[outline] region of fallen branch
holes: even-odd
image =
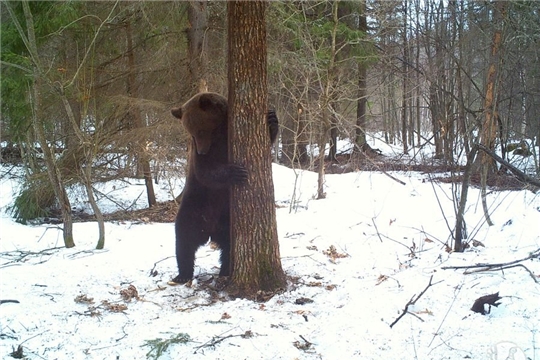
[[[530,275],[535,282],[539,284],[539,280],[527,267],[520,263],[527,260],[540,259],[540,249],[537,249],[524,258],[512,261],[503,263],[495,263],[491,264],[487,263],[482,263],[473,265],[453,266],[445,266],[440,268],[444,270],[451,269],[471,269],[471,271],[465,271],[464,274],[469,274],[478,272],[491,271],[500,271],[511,268],[516,267],[523,267]]]
[[[437,284],[438,283],[432,284],[432,282],[433,274],[430,278],[428,285],[426,287],[418,296],[414,295],[411,298],[407,303],[401,315],[391,324],[390,323],[390,328],[391,328],[406,314],[410,312],[408,310],[408,309],[410,305],[414,305],[420,298],[428,289],[430,287]],[[411,313],[409,313],[412,315],[415,315]]]
[[[158,275],[158,273],[156,269],[157,264],[158,264],[163,261],[167,260],[175,256],[170,256],[155,262],[153,267],[150,271],[149,275],[150,277],[154,277]]]
[[[21,303],[18,300],[8,299],[4,300],[0,300],[0,305],[6,303]]]
[[[66,247],[54,247],[50,248],[35,252],[36,251],[27,251],[17,250],[0,253],[0,258],[9,259],[9,261],[0,265],[0,268],[11,266],[14,264],[28,261],[27,257],[28,258],[35,256],[35,257],[46,256],[51,256],[54,254],[50,252],[54,250],[64,249]],[[45,262],[47,260],[42,260],[38,264]]]
[[[479,144],[478,148],[495,160],[507,168],[520,180],[534,187],[531,191],[536,193],[540,187],[540,180],[534,178],[526,174],[505,160],[483,145]]]
[[[367,161],[371,163],[376,169],[378,171],[379,171],[393,180],[397,182],[402,185],[406,185],[407,184],[403,181],[393,176],[379,166],[370,156],[366,156]]]
[[[194,354],[196,354],[201,348],[206,347],[213,347],[223,341],[230,338],[237,337],[241,337],[245,339],[250,338],[254,335],[253,334],[249,329],[242,334],[234,334],[223,336],[220,335],[212,337],[212,339],[201,345],[195,348]]]

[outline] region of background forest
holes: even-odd
[[[540,173],[537,148],[540,131],[540,2],[533,1],[451,1],[429,0],[395,1],[364,0],[360,1],[272,1],[267,12],[269,57],[268,70],[270,107],[275,108],[282,124],[275,160],[283,164],[318,171],[322,180],[325,171],[349,171],[361,168],[387,169],[423,165],[458,171],[465,164],[464,189],[472,177],[484,185],[509,169],[486,155],[491,154],[507,160],[510,154],[533,160],[525,171],[534,183]],[[227,93],[226,2],[142,1],[1,2],[1,120],[2,161],[24,163],[26,171],[25,183],[12,208],[13,213],[20,222],[61,212],[66,247],[74,246],[70,225],[72,216],[66,189],[73,184],[83,184],[97,220],[103,219],[92,184],[116,178],[137,177],[145,179],[149,207],[156,204],[152,183],[171,173],[183,174],[187,143],[186,135],[168,111],[201,90]],[[370,135],[401,146],[402,153],[382,162],[364,161],[376,157],[378,152],[369,145]],[[420,148],[428,145],[434,148],[432,156],[422,158]],[[321,180],[318,196],[325,197]],[[459,217],[455,237],[460,238]],[[347,145],[338,147],[338,140],[345,140]],[[175,197],[179,189],[170,189]]]

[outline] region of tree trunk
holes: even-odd
[[[306,123],[304,119],[303,110],[301,104],[293,100],[289,96],[284,96],[282,111],[282,118],[280,118],[281,140],[281,151],[280,162],[287,166],[294,167],[298,165],[306,165],[309,161],[307,154],[306,145],[307,141],[305,139],[307,135]]]
[[[357,112],[356,117],[355,140],[355,146],[354,151],[357,152],[371,150],[371,149],[367,143],[366,132],[367,90],[367,65],[360,59],[357,64],[358,68],[358,89]],[[359,4],[359,13],[358,30],[364,33],[368,31],[365,0],[361,0]]]
[[[317,189],[317,200],[326,198],[326,194],[324,191],[325,167],[326,140],[328,137],[328,129],[327,122],[328,116],[327,111],[323,110],[323,116],[320,133],[320,138],[318,142],[319,152],[317,159],[318,174]]]
[[[477,144],[473,146],[467,155],[467,160],[462,178],[461,192],[459,196],[459,201],[456,214],[456,222],[454,238],[454,252],[462,252],[466,249],[462,241],[468,237],[465,219],[465,213],[468,196],[468,192],[472,170],[473,164],[478,152]]]
[[[335,73],[336,46],[337,34],[339,23],[338,11],[339,7],[339,0],[334,0],[332,4],[332,21],[333,25],[331,33],[331,46],[326,77],[326,79],[321,97],[322,117],[319,129],[319,135],[318,144],[319,148],[318,165],[317,199],[324,199],[326,196],[324,190],[325,166],[324,161],[325,158],[326,144],[331,127],[330,113],[332,93],[334,89]]]
[[[408,112],[407,108],[408,98],[408,81],[409,83],[408,74],[408,51],[407,18],[407,0],[404,0],[403,4],[404,10],[404,15],[403,17],[404,21],[402,38],[403,36],[403,49],[404,49],[402,66],[403,68],[402,100],[401,119],[401,137],[403,148],[403,153],[406,154],[408,153],[408,137],[407,133],[408,127]]]
[[[138,98],[135,69],[135,64],[132,34],[131,21],[129,18],[126,23],[127,50],[128,68],[129,69],[128,78],[127,91],[129,99],[129,117],[132,121],[134,126],[142,130],[146,125],[141,115],[139,107],[136,102]],[[141,131],[141,139],[134,147],[138,155],[137,160],[142,171],[147,193],[148,206],[151,207],[157,204],[153,186],[150,163],[146,147],[148,141],[144,131]]]
[[[496,96],[498,91],[497,87],[499,64],[500,66],[500,49],[502,42],[502,29],[507,5],[505,1],[497,1],[494,5],[494,24],[496,24],[496,28],[494,32],[489,62],[484,102],[484,120],[482,125],[482,129],[480,143],[492,151],[495,145],[495,141],[497,134],[497,124],[496,120],[497,114],[497,103]],[[479,157],[482,165],[489,167],[488,172],[494,172],[494,161],[486,153],[481,153]]]
[[[482,126],[480,138],[480,144],[492,151],[494,150],[498,126],[496,119],[498,115],[496,97],[498,93],[497,84],[498,86],[498,76],[501,58],[500,53],[500,48],[502,44],[502,30],[505,18],[507,5],[506,1],[497,1],[494,5],[494,10],[493,21],[496,27],[494,31],[488,69],[484,102],[484,120]],[[493,224],[490,218],[487,204],[486,195],[487,177],[495,172],[496,168],[495,161],[484,152],[481,152],[478,157],[480,164],[481,186],[481,195],[482,205],[487,223],[491,226]]]
[[[357,110],[356,117],[355,140],[355,152],[359,152],[367,150],[369,146],[367,143],[366,134],[366,119],[367,97],[367,93],[366,88],[367,84],[366,79],[367,73],[367,69],[366,65],[359,62],[358,65],[358,91]]]
[[[335,114],[335,110],[334,106],[336,105],[331,105],[332,110],[333,109],[332,113],[329,114],[330,128],[330,137],[329,156],[328,160],[331,162],[336,162],[337,160],[337,141],[338,135],[337,120],[334,114]]]
[[[95,249],[103,249],[105,242],[105,234],[104,217],[98,205],[94,195],[94,191],[92,187],[92,167],[95,156],[98,139],[93,139],[87,134],[83,133],[77,120],[81,115],[75,116],[71,105],[64,92],[64,89],[60,89],[60,96],[65,109],[68,121],[71,125],[72,140],[72,147],[77,146],[75,150],[71,149],[65,152],[63,158],[66,156],[73,156],[70,160],[74,159],[74,166],[78,167],[77,172],[86,189],[88,200],[94,213],[98,226],[98,241]],[[77,144],[73,143],[77,140]]]
[[[42,122],[40,121],[41,117],[41,82],[40,75],[35,75],[33,87],[33,98],[34,114],[32,115],[33,121],[33,127],[40,146],[43,152],[44,159],[47,169],[47,173],[55,194],[57,200],[59,204],[63,222],[63,236],[65,248],[70,248],[75,246],[73,235],[73,222],[70,202],[64,183],[63,176],[56,160],[54,151],[48,144]],[[34,71],[37,72],[36,68]]]
[[[207,80],[205,76],[207,67],[207,53],[205,37],[208,28],[207,11],[207,1],[190,1],[188,9],[188,14],[189,26],[187,30],[187,34],[189,54],[189,62],[190,84],[193,88],[192,95],[199,92],[204,92],[208,91]]]
[[[275,291],[285,287],[286,279],[281,266],[276,220],[270,146],[266,116],[267,112],[267,59],[265,14],[267,3],[263,1],[236,1],[227,3],[228,29],[228,50],[229,62],[228,66],[229,136],[229,153],[230,161],[245,166],[248,171],[248,184],[231,187],[231,249],[232,285],[239,294],[250,297],[255,296],[258,290]]]
[[[88,160],[84,169],[81,169],[83,180],[87,193],[89,202],[94,213],[96,220],[98,224],[98,241],[96,247],[96,249],[100,250],[104,248],[105,242],[105,227],[104,222],[105,220],[103,214],[100,209],[95,198],[94,193],[91,182],[91,174],[92,170],[91,161],[93,158],[93,156],[88,156],[87,159]],[[91,151],[88,148],[87,151]]]
[[[42,84],[42,76],[44,73],[40,63],[35,34],[33,18],[27,0],[22,3],[25,17],[27,33],[26,36],[10,6],[6,6],[21,37],[27,40],[26,45],[33,64],[33,73],[34,79],[32,97],[33,112],[32,117],[32,125],[41,148],[43,152],[44,159],[47,169],[48,177],[60,206],[63,222],[63,233],[64,245],[68,248],[74,247],[72,214],[70,202],[65,188],[62,175],[55,158],[55,155],[48,143],[45,134],[42,114],[41,113],[42,106],[41,102]]]

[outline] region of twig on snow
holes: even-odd
[[[37,334],[25,340],[18,345],[16,350],[13,347],[13,352],[11,353],[10,354],[11,357],[18,358],[26,358],[23,351],[23,344],[28,341],[36,337],[41,336],[44,332]],[[44,358],[38,354],[32,353],[35,355],[36,355],[42,359],[46,359]]]
[[[8,299],[4,300],[0,300],[0,305],[6,303],[21,303],[18,300]]]
[[[437,284],[438,283],[433,284],[432,282],[433,274],[430,278],[428,285],[426,287],[418,296],[414,295],[411,298],[407,303],[404,308],[403,312],[396,319],[391,325],[390,323],[390,328],[392,328],[405,314],[409,313],[408,309],[410,305],[414,305],[420,298],[428,289],[430,287]]]
[[[212,339],[201,345],[196,347],[194,353],[195,355],[201,348],[208,347],[213,347],[223,341],[230,338],[237,337],[241,337],[245,339],[247,338],[251,338],[254,334],[249,330],[248,330],[241,334],[229,334],[231,335],[221,336],[224,334],[212,337]]]
[[[461,291],[462,285],[459,285],[456,289],[454,296],[450,305],[442,320],[437,329],[433,334],[433,336],[428,346],[428,348],[430,348],[436,336],[440,334],[440,330],[442,327],[455,302],[460,291]],[[441,339],[443,342],[445,341]]]
[[[11,260],[7,262],[0,265],[0,268],[2,268],[14,265],[16,263],[27,261],[27,258],[34,256],[38,257],[39,256],[50,256],[54,255],[50,251],[62,249],[66,247],[54,247],[50,248],[35,252],[36,251],[29,251],[17,250],[0,253],[0,258],[11,259]],[[44,261],[39,262],[43,263]]]
[[[149,275],[150,277],[154,277],[158,274],[156,270],[155,271],[157,264],[158,264],[163,261],[167,260],[174,257],[175,256],[170,256],[155,262],[153,267],[150,271]]]
[[[375,221],[375,217],[373,217],[372,220],[372,222],[374,226],[377,233],[377,235],[380,241],[383,242],[382,236],[383,237],[384,235],[385,238],[398,244],[401,245],[406,248],[414,255],[414,249],[411,247],[410,247],[403,243],[389,237],[380,233],[376,223]]]
[[[375,220],[375,218],[372,218],[372,222],[374,226],[377,233],[377,235],[381,243],[384,241],[382,239],[376,223]]]
[[[503,270],[515,267],[523,267],[529,274],[535,283],[539,283],[539,279],[524,265],[519,263],[527,260],[540,259],[540,249],[537,249],[524,258],[508,262],[500,263],[482,263],[473,265],[453,266],[445,266],[440,268],[445,270],[450,269],[471,269],[463,273],[468,274],[478,272]]]

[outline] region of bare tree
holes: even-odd
[[[32,118],[32,125],[40,146],[43,152],[43,156],[46,164],[48,177],[60,206],[63,222],[63,233],[64,245],[68,248],[75,246],[73,235],[73,223],[70,203],[65,186],[65,180],[62,174],[55,157],[54,149],[50,146],[45,134],[42,109],[43,105],[42,100],[42,96],[45,86],[55,85],[47,83],[46,71],[39,55],[34,26],[34,19],[27,0],[22,2],[24,15],[26,32],[16,16],[10,4],[6,3],[5,5],[18,32],[23,41],[30,56],[32,67],[31,73],[33,77],[33,88],[31,94],[31,101],[33,109]]]
[[[136,80],[135,57],[133,41],[133,32],[130,17],[125,20],[125,28],[126,34],[128,71],[127,81],[128,109],[128,117],[132,127],[144,131],[146,124],[139,108],[137,101],[139,97],[138,92],[138,84]],[[152,179],[149,156],[147,152],[147,145],[150,141],[144,136],[141,141],[134,142],[135,151],[138,155],[138,167],[142,172],[146,187],[148,206],[151,207],[156,205],[156,199]]]

